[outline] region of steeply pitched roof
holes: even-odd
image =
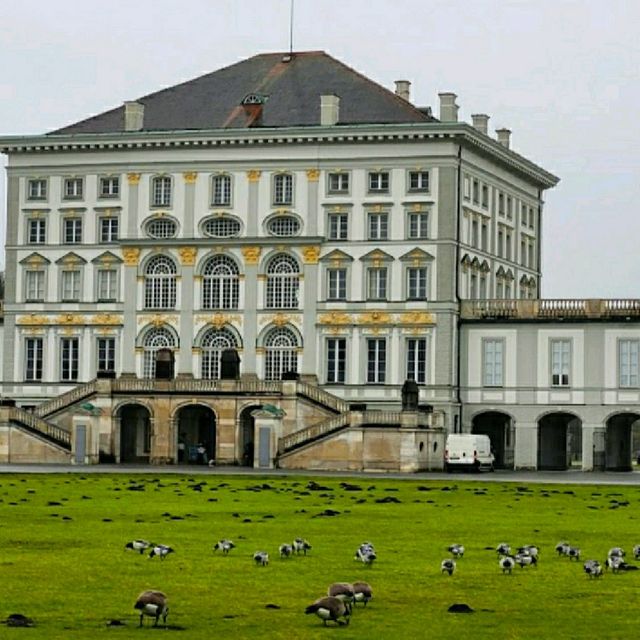
[[[320,125],[320,95],[335,94],[340,97],[340,111],[339,124],[374,124],[427,122],[434,119],[385,88],[362,75],[324,52],[292,53],[289,62],[285,53],[260,54],[215,72],[137,99],[145,108],[143,129],[151,131],[241,128],[250,126],[277,127]],[[108,133],[124,131],[124,105],[53,132],[57,134],[96,133]],[[263,106],[242,106],[243,99],[252,93],[265,98]]]

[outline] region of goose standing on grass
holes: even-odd
[[[579,561],[581,556],[581,552],[580,548],[570,546],[566,555],[569,557],[569,560],[574,560]]]
[[[332,620],[338,625],[348,625],[351,612],[351,607],[350,603],[344,602],[336,597],[328,596],[319,599],[305,609],[305,614],[314,614],[323,620],[325,627],[328,620]]]
[[[138,597],[133,609],[140,610],[140,622],[139,626],[143,627],[143,616],[155,617],[154,627],[158,625],[159,619],[162,615],[163,623],[166,627],[166,619],[168,614],[167,597],[163,592],[154,590],[148,590],[141,593]]]
[[[352,586],[354,594],[354,603],[363,602],[366,607],[368,601],[372,599],[372,589],[370,585],[366,582],[358,581],[359,582],[354,582]]]
[[[224,539],[219,541],[215,544],[213,548],[214,552],[218,550],[222,551],[223,555],[227,555],[231,549],[235,548],[235,544],[230,540]]]
[[[365,542],[360,545],[356,552],[354,558],[362,562],[367,565],[371,565],[377,558],[373,545],[369,542]]]
[[[539,548],[535,545],[525,545],[518,548],[517,553],[520,554],[525,554],[535,558],[537,563],[537,561],[539,554]]]
[[[640,545],[635,545],[633,548],[633,553],[634,557],[636,560],[640,560]]]
[[[465,547],[463,545],[459,544],[451,544],[447,549],[453,556],[453,557],[457,559],[462,557],[463,556],[465,551]]]
[[[597,578],[602,576],[603,570],[601,565],[599,561],[595,560],[589,560],[584,563],[583,567],[586,574],[591,578]]]
[[[125,549],[131,549],[135,551],[139,551],[142,556],[145,550],[152,546],[152,543],[145,540],[140,539],[136,539],[127,543],[125,546]]]
[[[328,589],[327,594],[329,596],[335,597],[345,602],[353,602],[355,597],[353,586],[350,583],[340,582],[331,584]]]
[[[150,559],[156,556],[159,556],[161,560],[164,560],[167,555],[174,552],[172,548],[166,545],[158,544],[153,546],[149,555]]]
[[[559,556],[564,556],[568,555],[569,550],[571,547],[569,543],[567,542],[560,542],[556,545],[555,550]]]
[[[530,555],[526,553],[517,553],[514,559],[515,563],[519,565],[522,569],[526,566],[537,566],[537,557]]]
[[[507,555],[500,558],[499,562],[499,566],[502,570],[503,574],[507,573],[510,574],[515,566],[515,559],[511,556]]]
[[[444,559],[441,563],[441,573],[446,573],[450,576],[453,574],[456,568],[456,564],[455,560],[451,559]]]
[[[292,545],[294,551],[297,554],[303,553],[305,556],[307,553],[307,551],[312,549],[312,547],[307,540],[300,538],[295,538]]]
[[[257,566],[267,566],[269,562],[269,554],[264,551],[258,551],[254,553],[253,558]]]
[[[499,556],[507,556],[511,554],[511,548],[509,544],[507,543],[501,543],[496,547],[496,551]]]
[[[607,556],[609,558],[617,557],[618,558],[622,559],[625,557],[626,553],[623,548],[619,547],[614,547],[610,549],[609,550]]]
[[[292,545],[284,543],[286,544],[280,544],[279,550],[280,558],[287,558],[291,557],[293,553],[293,549]]]

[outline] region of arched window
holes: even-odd
[[[175,341],[173,335],[165,328],[158,327],[151,330],[147,333],[144,339],[143,351],[143,378],[154,378],[156,366],[156,352],[161,349],[166,348],[175,348]]]
[[[280,380],[284,372],[297,372],[297,354],[298,342],[295,334],[288,328],[283,327],[274,329],[265,337],[265,380]]]
[[[227,329],[211,329],[203,336],[202,343],[202,352],[201,375],[202,379],[220,379],[221,354],[226,349],[236,349],[238,346],[236,339],[232,332]]]
[[[270,261],[267,267],[267,290],[266,308],[275,309],[293,309],[298,308],[299,268],[295,259],[285,254],[279,254]]]
[[[152,258],[148,264],[145,273],[145,309],[164,309],[175,308],[176,304],[176,266],[172,259],[163,255],[159,255]]]
[[[147,233],[150,237],[158,239],[173,238],[177,232],[177,224],[172,218],[161,217],[163,218],[154,218],[147,223],[145,228]]]
[[[237,219],[226,216],[217,217],[207,218],[202,224],[202,231],[204,235],[211,237],[222,238],[226,238],[238,236],[241,230],[241,224]]]
[[[281,237],[289,237],[298,235],[300,231],[300,222],[295,216],[280,215],[269,219],[267,226],[267,230],[270,235]]]
[[[234,260],[226,256],[218,255],[209,259],[206,263],[203,270],[203,309],[237,309],[239,302],[239,270]]]

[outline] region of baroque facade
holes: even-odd
[[[362,441],[372,424],[400,427],[400,390],[407,379],[418,383],[419,402],[445,431],[490,428],[478,416],[497,405],[526,404],[525,394],[478,392],[477,367],[486,367],[487,337],[460,311],[464,300],[531,301],[539,299],[543,194],[558,178],[511,150],[508,129],[489,136],[487,115],[473,115],[471,124],[459,120],[455,94],[440,93],[439,118],[410,102],[410,83],[397,80],[395,93],[384,89],[323,52],[260,55],[189,82],[155,93],[49,134],[0,139],[0,147],[8,156],[8,197],[2,395],[47,422],[72,430],[79,401],[87,398],[102,411],[95,447],[117,460],[177,461],[183,436],[188,448],[204,443],[209,460],[239,462],[253,446],[256,426],[246,416],[267,404],[288,405],[288,415],[275,430],[279,438],[293,437],[301,465],[319,467],[339,438]],[[521,423],[512,410],[498,416],[502,428],[491,435],[505,465],[539,467],[536,416]],[[222,380],[222,353],[236,352],[240,362],[235,382]],[[526,331],[494,318],[488,331],[506,336]],[[508,355],[503,342],[495,341],[491,364],[495,375]],[[156,382],[160,354],[171,355],[170,380]],[[520,388],[520,368],[514,364],[504,371],[505,383]],[[401,437],[389,451],[378,450],[377,459],[398,458]],[[296,378],[298,387],[284,390],[282,380]],[[546,379],[534,381],[544,388],[562,386]],[[541,404],[558,404],[552,392],[543,397]],[[200,408],[186,413],[185,399]],[[325,421],[326,430],[304,431]],[[476,341],[486,350],[478,361]]]

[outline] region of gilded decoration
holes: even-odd
[[[117,325],[122,324],[122,319],[120,316],[113,314],[105,313],[95,315],[92,319],[92,323],[98,325]]]
[[[138,316],[138,324],[152,324],[155,328],[163,325],[170,324],[177,320],[175,315],[158,314],[154,314],[151,316]]]
[[[195,263],[197,252],[197,248],[193,247],[181,247],[178,251],[180,258],[182,266],[193,266]]]
[[[110,328],[99,328],[94,332],[98,335],[102,335],[106,336],[115,335],[116,331]]]
[[[279,313],[272,316],[271,320],[274,325],[278,327],[281,327],[285,325],[290,323],[292,319],[290,315],[284,314]]]
[[[48,323],[48,317],[33,313],[28,315],[23,316],[19,316],[17,320],[17,324],[24,325],[40,325]]]
[[[190,184],[195,184],[195,183],[197,179],[197,172],[185,172],[184,171],[183,176],[185,183]]]
[[[261,247],[243,247],[241,250],[246,264],[252,265],[256,265],[258,263],[261,252]]]
[[[56,319],[56,324],[73,325],[85,325],[85,320],[84,316],[72,314],[60,314]]]
[[[309,182],[317,182],[319,179],[320,174],[320,170],[318,169],[308,169],[306,172],[307,178]]]
[[[345,207],[341,205],[335,205],[330,208],[330,212],[333,213],[342,213],[346,212],[346,207]]]
[[[45,333],[46,332],[42,329],[33,327],[25,330],[25,334],[33,336],[44,335]]]
[[[305,264],[317,264],[318,262],[320,251],[320,246],[307,246],[302,249],[303,259]]]
[[[238,315],[216,313],[211,315],[200,315],[195,318],[200,323],[213,325],[217,330],[227,325],[231,325],[234,323],[241,323],[241,317]]]
[[[436,324],[435,314],[426,312],[416,311],[414,312],[405,312],[398,315],[398,320],[400,324],[409,325]]]
[[[259,181],[261,175],[261,171],[259,170],[251,170],[247,171],[247,177],[250,183],[251,182],[255,182]]]
[[[138,185],[140,181],[141,175],[140,173],[128,173],[127,176],[128,183],[131,185]]]
[[[374,311],[372,312],[359,314],[357,323],[361,325],[382,324],[388,324],[391,322],[391,318],[390,314],[385,312],[379,311]]]
[[[353,319],[349,314],[338,312],[333,312],[324,314],[319,317],[319,323],[327,325],[342,325],[353,324]]]
[[[135,247],[127,247],[122,249],[124,262],[126,266],[137,266],[139,262],[140,253],[140,249]]]
[[[37,266],[41,265],[45,263],[45,259],[41,256],[39,254],[34,254],[27,259],[26,258],[25,263],[32,266]]]

